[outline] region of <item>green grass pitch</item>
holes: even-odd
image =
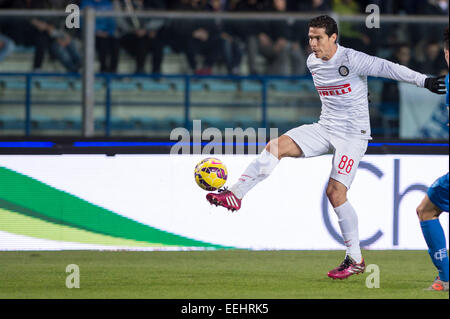
[[[117,252],[93,251],[34,252],[0,252],[0,298],[6,299],[11,298],[99,298],[192,299],[196,298],[217,299],[279,299],[323,299],[358,298],[371,299],[436,298],[449,299],[449,293],[422,291],[433,282],[436,272],[426,251],[363,251],[367,265],[376,263],[380,270],[380,288],[366,288],[366,280],[370,274],[366,273],[351,277],[346,280],[332,280],[326,276],[328,270],[335,267],[343,258],[343,251],[268,251],[220,250],[218,251],[152,252],[139,252],[121,251]],[[80,288],[67,289],[66,284],[66,267],[69,263],[79,265],[80,277]]]

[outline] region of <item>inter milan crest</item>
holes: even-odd
[[[342,65],[343,66],[340,66],[338,70],[340,75],[343,76],[347,76],[349,74],[349,70],[346,66]]]

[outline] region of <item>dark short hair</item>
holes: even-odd
[[[336,21],[334,19],[327,15],[322,15],[312,19],[309,23],[309,27],[319,28],[323,28],[325,29],[325,33],[330,37],[332,34],[336,33],[336,36],[338,36],[338,29]]]
[[[449,30],[448,26],[447,26],[444,32],[444,48],[448,50],[449,48]]]

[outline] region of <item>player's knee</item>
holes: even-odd
[[[425,197],[416,209],[416,213],[420,221],[432,220],[430,219],[438,218],[442,211],[436,205],[431,202],[428,196],[425,196]]]
[[[276,138],[271,140],[266,144],[265,150],[271,153],[275,156],[280,160],[282,157],[282,155],[279,150],[279,143],[278,138]]]
[[[330,202],[333,207],[337,207],[345,203],[346,199],[346,193],[341,190],[337,188],[332,186],[328,186],[326,190],[326,195],[328,198]]]
[[[335,190],[328,188],[327,187],[326,194],[326,195],[333,207],[335,207],[335,204],[338,199],[338,194]]]
[[[423,221],[430,220],[432,217],[432,215],[426,210],[422,208],[424,207],[418,206],[416,209],[416,211],[419,221]]]
[[[423,209],[424,208],[420,205],[416,207],[416,212],[417,216],[421,222],[422,219]]]
[[[266,145],[265,149],[269,152],[276,156],[279,160],[285,157],[299,157],[303,155],[302,151],[298,145],[289,137],[285,135],[280,136],[280,137],[270,140],[268,144]]]
[[[268,142],[270,143],[267,143],[265,148],[267,152],[269,152],[273,154],[273,155],[278,157],[278,159],[281,159],[277,156],[278,152],[278,139],[276,138],[273,139]]]
[[[416,208],[416,212],[419,219],[419,221],[424,221],[433,219],[435,216],[435,212],[432,210],[426,209],[426,207],[425,206],[421,204]]]

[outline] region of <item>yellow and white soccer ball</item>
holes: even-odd
[[[211,158],[206,158],[201,161],[196,165],[194,173],[196,182],[198,186],[207,191],[214,191],[218,189],[223,186],[226,182],[227,178],[227,171],[226,167],[221,160],[215,158],[209,157]]]

